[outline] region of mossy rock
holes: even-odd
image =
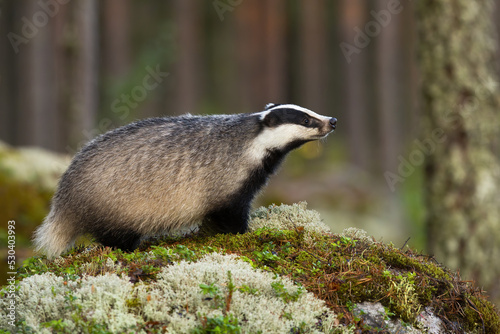
[[[43,332],[74,333],[165,333],[301,333],[500,333],[500,318],[498,312],[481,291],[429,257],[407,248],[401,249],[374,241],[361,230],[349,229],[339,236],[326,232],[316,213],[306,209],[305,203],[257,210],[252,217],[254,223],[248,233],[235,235],[164,237],[145,241],[136,252],[128,253],[99,246],[81,247],[51,261],[42,256],[31,257],[19,269],[13,299],[9,299],[9,286],[4,287],[1,293],[0,329],[11,330],[8,305],[15,299],[16,317],[13,321],[19,333]]]

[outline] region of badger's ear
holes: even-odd
[[[270,127],[274,127],[278,125],[279,125],[280,121],[279,115],[275,112],[271,111],[262,119],[262,124],[263,122],[264,126]]]
[[[273,103],[269,103],[265,105],[265,110],[267,110],[277,105]]]

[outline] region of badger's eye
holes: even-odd
[[[307,125],[309,124],[309,119],[307,118],[305,118],[302,120],[302,124]]]

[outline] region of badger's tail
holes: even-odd
[[[34,232],[33,242],[35,246],[35,250],[44,253],[48,258],[52,258],[58,256],[73,245],[76,238],[79,234],[73,221],[67,219],[62,215],[55,212],[54,207],[52,209],[40,227]]]

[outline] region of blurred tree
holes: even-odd
[[[500,45],[500,1],[496,1],[495,4],[495,10],[493,14],[494,16],[493,15],[494,22],[496,22],[497,33],[496,35],[497,39],[497,43],[499,43]],[[497,51],[497,71],[500,75],[500,48],[498,48]]]
[[[374,20],[374,12],[382,31],[375,41],[377,46],[376,52],[378,84],[376,89],[378,89],[378,118],[379,126],[381,166],[376,166],[386,171],[396,170],[398,161],[397,158],[402,149],[402,135],[400,126],[402,117],[400,110],[402,93],[400,69],[401,69],[401,55],[398,38],[402,28],[401,12],[405,9],[401,4],[396,11],[398,14],[391,14],[388,10],[388,0],[377,0],[375,10],[371,11],[371,19]]]
[[[23,145],[36,145],[56,150],[60,141],[56,124],[57,110],[54,106],[57,97],[53,84],[55,83],[54,68],[53,40],[50,33],[53,26],[46,15],[42,17],[37,1],[29,1],[10,3],[1,9],[10,10],[9,14],[1,12],[2,21],[11,14],[10,19],[5,21],[6,37],[7,44],[4,50],[4,58],[2,62],[6,69],[2,73],[5,83],[4,94],[8,95],[4,101],[7,113],[11,115],[3,118],[7,122],[4,140],[8,139],[12,142]],[[18,113],[13,113],[14,109]]]
[[[401,126],[400,132],[403,138],[404,144],[418,136],[419,129],[421,128],[421,119],[420,108],[418,108],[419,94],[418,86],[419,84],[419,73],[415,55],[416,53],[416,37],[415,2],[409,2],[405,4],[403,12],[401,14],[401,31],[399,35],[399,39],[397,46],[401,52],[400,61],[402,64],[400,68],[400,80],[399,84],[400,94],[404,96],[403,103],[400,109],[400,116],[405,120],[398,125]]]
[[[255,0],[250,2],[243,2],[234,13],[236,17],[236,27],[237,31],[235,45],[237,49],[238,77],[238,92],[243,106],[242,111],[248,112],[258,110],[268,101],[266,89],[266,58],[265,60],[266,51],[264,48],[265,35],[267,30],[264,6],[267,1],[263,0]]]
[[[177,28],[178,48],[179,52],[177,61],[175,65],[176,93],[175,113],[180,114],[197,112],[200,101],[200,95],[202,79],[202,55],[201,51],[202,47],[202,40],[201,36],[203,24],[200,3],[194,0],[174,0],[174,8]]]
[[[15,122],[15,111],[16,79],[14,61],[16,55],[7,39],[3,39],[4,44],[0,48],[0,66],[0,81],[0,140],[12,143],[16,143]],[[18,1],[15,3],[11,1],[0,0],[0,36],[8,36],[8,32],[13,30],[13,21],[17,18],[16,9],[19,5]]]
[[[349,147],[350,159],[353,164],[364,169],[368,170],[372,160],[369,152],[371,150],[368,130],[369,116],[367,105],[367,91],[365,86],[367,74],[367,50],[361,49],[359,53],[352,54],[351,60],[346,58],[342,66],[346,71],[346,85],[345,89],[347,110],[346,117],[347,132]],[[342,42],[343,41],[350,44],[355,44],[359,34],[356,29],[362,29],[366,23],[367,3],[363,0],[342,0],[340,8]]]
[[[102,45],[102,52],[103,56],[102,71],[108,79],[112,78],[113,81],[122,79],[126,76],[131,64],[131,49],[130,40],[131,30],[130,23],[131,19],[130,14],[130,0],[106,0],[102,2],[102,16],[103,14],[102,27],[103,41],[105,41]]]
[[[495,66],[496,43],[491,15],[493,0],[472,1],[464,0],[451,0],[447,3],[431,0],[422,0],[416,4],[418,16],[419,58],[422,77],[422,90],[426,124],[426,128],[422,141],[421,151],[428,154],[426,169],[426,199],[428,210],[427,224],[429,249],[437,259],[454,268],[459,268],[464,279],[473,279],[485,288],[493,298],[498,298],[500,293],[500,187],[499,135],[500,101]]]
[[[59,12],[52,18],[53,30],[52,28],[54,55],[54,65],[53,70],[56,77],[55,82],[52,83],[57,93],[57,102],[52,106],[54,110],[57,110],[57,124],[59,135],[61,139],[58,143],[57,151],[71,154],[75,152],[77,148],[72,142],[69,146],[69,139],[72,138],[72,131],[71,118],[68,111],[72,110],[73,97],[71,87],[72,60],[74,55],[74,47],[72,35],[69,31],[69,27],[71,27],[72,14],[71,6],[59,6]]]
[[[74,135],[73,140],[90,139],[97,134],[95,130],[99,98],[98,73],[98,23],[97,19],[98,15],[98,5],[97,0],[78,0],[71,4],[72,6],[72,15],[74,15],[74,24],[72,28],[73,36],[73,43],[75,46],[74,63],[72,67],[73,71],[71,76],[72,84],[71,82],[73,100],[71,106],[71,113]]]
[[[31,111],[32,125],[32,144],[53,150],[60,149],[61,138],[59,132],[63,129],[58,124],[59,119],[58,108],[55,107],[58,101],[56,79],[55,65],[56,53],[56,43],[53,32],[55,21],[47,19],[47,26],[39,28],[37,35],[31,42],[29,53],[30,59],[30,84],[25,88],[28,98],[30,104],[29,109]],[[34,13],[40,12],[40,8],[38,2],[31,2],[29,17],[33,17]]]
[[[286,11],[286,5],[285,0],[275,0],[273,1],[266,1],[264,5],[266,30],[264,33],[264,45],[265,53],[263,53],[265,63],[266,87],[267,96],[265,97],[267,102],[272,102],[277,103],[286,101],[287,76],[286,67],[287,58],[286,31],[286,16],[282,14]],[[264,107],[261,104],[260,108]]]
[[[300,75],[299,79],[302,96],[302,100],[298,102],[311,109],[316,111],[321,114],[330,114],[327,110],[327,73],[325,70],[327,67],[327,43],[326,14],[327,16],[326,4],[324,0],[318,0],[314,1],[300,1],[301,22],[300,35]]]

